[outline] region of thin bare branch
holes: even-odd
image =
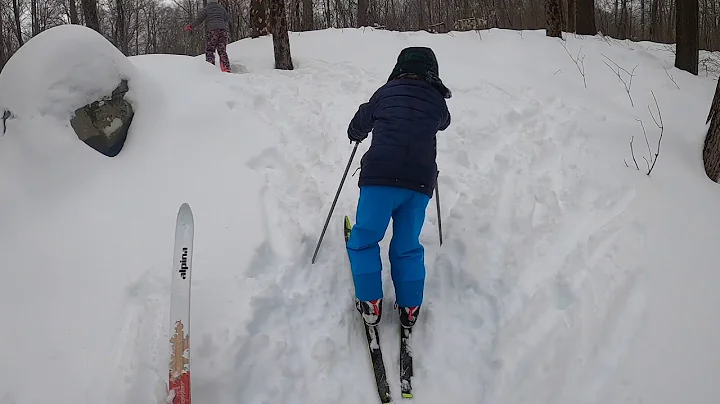
[[[584,64],[584,60],[586,55],[580,55],[582,48],[582,44],[579,49],[577,58],[574,58],[570,53],[564,41],[560,40],[561,44],[570,58],[576,66],[583,79],[584,86],[587,90],[586,76]]]
[[[607,59],[617,67],[617,71],[605,61],[602,62],[609,67],[618,78],[624,86],[626,92],[630,100],[632,106],[634,107],[634,102],[631,95],[631,90],[632,80],[634,76],[634,72],[638,66],[637,64],[633,69],[632,72],[630,72],[620,66],[611,59],[603,54],[601,55]],[[629,80],[627,81],[621,76],[621,70],[628,74]]]
[[[670,79],[676,86],[679,90],[680,88],[679,86],[674,79],[670,74],[668,70],[669,69],[664,69],[666,73],[666,74]]]
[[[646,174],[649,176],[653,169],[657,160],[659,154],[660,148],[661,143],[664,132],[664,126],[662,118],[660,109],[656,98],[654,92],[651,91],[651,93],[655,102],[659,120],[659,124],[649,107],[648,108],[653,119],[660,130],[660,133],[657,146],[657,150],[651,166]]]

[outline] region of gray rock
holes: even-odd
[[[126,140],[128,131],[134,115],[133,109],[130,103],[124,99],[124,94],[129,90],[127,80],[122,80],[119,86],[113,91],[111,96],[87,105],[76,110],[75,115],[70,122],[78,138],[97,151],[109,157],[114,157],[120,152]]]

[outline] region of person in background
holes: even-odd
[[[217,51],[220,61],[220,67],[223,72],[231,72],[229,59],[226,51],[229,35],[229,16],[224,7],[215,0],[208,0],[206,6],[199,13],[198,17],[192,22],[185,27],[185,31],[191,32],[193,28],[204,22],[206,30],[206,48],[205,53],[207,62],[215,65],[215,52]]]
[[[361,160],[360,191],[355,223],[346,244],[355,286],[356,306],[367,325],[378,325],[381,316],[383,291],[381,277],[382,268],[379,243],[383,238],[392,217],[393,233],[389,248],[389,259],[401,325],[407,329],[415,325],[423,299],[425,275],[424,249],[419,240],[425,217],[426,208],[436,186],[437,175],[436,152],[436,134],[450,127],[451,117],[446,102],[452,96],[451,91],[440,81],[437,61],[433,51],[426,47],[409,47],[401,51],[388,81],[375,92],[366,103],[361,104],[349,125],[347,132],[350,142],[362,142],[372,129],[372,144]]]

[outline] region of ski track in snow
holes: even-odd
[[[605,271],[619,248],[618,242],[634,243],[642,233],[642,228],[622,228],[615,220],[634,199],[634,188],[619,184],[610,195],[598,192],[608,185],[596,183],[578,162],[595,152],[587,145],[589,136],[575,123],[574,110],[553,97],[542,98],[525,89],[506,88],[480,81],[481,88],[457,88],[456,96],[476,97],[473,109],[479,104],[487,113],[480,116],[460,108],[452,110],[455,119],[451,130],[439,134],[438,155],[445,244],[439,248],[434,198],[428,208],[427,223],[422,235],[428,267],[426,301],[413,340],[415,355],[414,402],[429,403],[448,398],[476,402],[492,402],[494,397],[513,397],[516,402],[551,402],[561,394],[590,394],[582,390],[562,392],[567,380],[554,379],[556,396],[539,399],[524,381],[543,380],[542,374],[561,362],[595,360],[601,369],[613,352],[599,352],[591,358],[565,358],[555,353],[576,341],[591,344],[597,329],[583,330],[585,316],[609,316],[604,305],[614,300],[602,294],[614,294],[616,306],[631,297],[633,268],[615,268],[617,273],[594,273],[595,266]],[[353,217],[357,195],[356,177],[352,176],[369,141],[359,147],[315,264],[310,266],[310,259],[351,149],[344,133],[358,103],[356,93],[371,94],[378,78],[361,69],[339,75],[335,67],[315,60],[306,70],[287,76],[257,73],[253,80],[263,85],[235,89],[244,93],[244,101],[228,101],[228,108],[253,108],[274,131],[272,144],[246,164],[263,177],[262,202],[264,229],[268,235],[257,250],[245,276],[258,282],[258,293],[251,298],[251,319],[245,326],[246,333],[224,346],[213,347],[219,358],[233,358],[228,372],[204,375],[193,390],[212,402],[223,403],[240,396],[250,403],[338,402],[363,403],[377,399],[360,321],[352,303],[353,286],[340,230],[343,214]],[[383,246],[385,311],[380,333],[393,398],[399,399],[398,324],[386,253],[391,227]],[[618,318],[605,333],[617,338],[630,329],[631,319]],[[361,375],[350,384],[337,377],[340,373]],[[576,159],[557,153],[558,146],[576,151]],[[354,100],[317,99],[316,92]],[[445,170],[442,162],[451,159],[458,163]],[[296,103],[287,105],[273,100],[296,99]],[[578,268],[587,257],[592,267]],[[470,255],[468,239],[477,244]],[[353,105],[352,109],[337,109],[337,105]],[[228,389],[210,388],[223,383]],[[578,354],[587,348],[576,345]],[[582,339],[569,337],[578,332]]]

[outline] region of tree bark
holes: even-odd
[[[618,28],[619,32],[618,39],[629,39],[628,24],[628,9],[626,0],[622,0],[621,5],[620,14],[620,18],[618,22]]]
[[[293,9],[294,15],[293,13],[292,30],[295,31],[301,31],[302,22],[300,4],[300,0],[292,0],[293,2]]]
[[[699,38],[698,15],[699,11],[698,4],[698,0],[676,0],[676,41],[677,47],[675,63],[675,67],[689,72],[695,75],[698,75],[699,49]]]
[[[303,0],[303,29],[306,31],[310,31],[314,29],[314,21],[313,4],[313,0]]]
[[[13,0],[13,7],[16,36],[18,41],[19,47],[23,46],[24,43],[22,35],[20,15],[22,13],[20,12],[18,0]]]
[[[577,17],[576,19],[577,9],[577,0],[567,0],[568,13],[567,22],[567,32],[576,32],[576,23]]]
[[[39,18],[38,13],[37,0],[31,0],[31,36],[34,37],[40,33]]]
[[[720,176],[720,80],[718,80],[713,100],[706,123],[711,122],[705,139],[703,151],[703,161],[706,174],[712,181],[717,182]]]
[[[422,30],[427,28],[424,16],[424,0],[417,0],[417,10],[419,14],[418,15],[418,29]]]
[[[640,19],[640,37],[641,41],[646,39],[645,34],[646,30],[645,29],[646,24],[645,23],[645,0],[640,0],[640,10],[641,14]]]
[[[81,4],[85,21],[86,26],[102,34],[100,27],[97,9],[97,5],[96,0],[81,0]]]
[[[3,5],[0,1],[0,71],[4,65],[6,61],[5,43],[4,36],[3,24],[3,20],[4,12]]]
[[[546,16],[547,20],[546,25],[546,35],[552,37],[556,37],[561,38],[562,26],[562,20],[561,9],[559,0],[545,0]]]
[[[69,0],[69,13],[70,23],[73,24],[78,25],[79,23],[76,0]]]
[[[357,0],[357,27],[363,27],[367,26],[368,14],[368,9],[369,5],[368,0]]]
[[[250,7],[251,33],[251,37],[254,38],[268,34],[268,26],[267,7],[266,0],[251,0]]]
[[[270,0],[270,26],[272,31],[273,39],[275,66],[276,69],[293,70],[293,66],[290,47],[284,0]]]
[[[116,33],[117,31],[116,39],[118,43],[119,47],[123,54],[127,56],[129,54],[128,43],[126,32],[126,15],[124,7],[123,0],[116,0]]]
[[[662,31],[659,28],[659,0],[652,0],[651,7],[650,30],[650,41],[657,41],[658,37],[658,33]]]
[[[597,33],[595,14],[595,7],[594,0],[577,0],[576,11],[576,33],[582,35],[596,35]]]

